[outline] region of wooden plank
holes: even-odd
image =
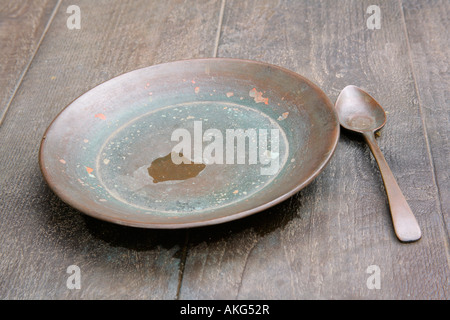
[[[35,1],[27,0],[19,0],[17,1],[4,1],[0,2],[0,42],[2,46],[0,53],[0,124],[15,93],[37,49],[46,27],[58,2],[57,0],[39,0]]]
[[[411,51],[411,56],[421,110],[422,117],[424,122],[430,150],[434,167],[434,173],[440,197],[440,205],[446,224],[447,233],[450,233],[450,169],[449,165],[450,153],[449,128],[450,118],[450,111],[448,105],[450,98],[449,88],[450,84],[450,76],[448,71],[450,52],[450,39],[447,34],[450,27],[450,2],[444,1],[403,1],[406,25],[409,43]]]
[[[13,101],[4,123],[0,128],[0,172],[1,212],[0,227],[0,299],[173,299],[177,297],[181,261],[185,244],[185,231],[155,231],[121,227],[89,218],[62,203],[49,189],[40,174],[37,157],[40,140],[46,128],[59,111],[77,97],[94,86],[119,74],[141,67],[173,60],[210,56],[213,52],[221,2],[212,0],[186,2],[181,0],[159,1],[93,1],[85,0],[76,2],[81,11],[81,30],[70,30],[66,27],[67,9],[73,1],[63,1]],[[65,272],[70,265],[77,265],[81,272],[81,289],[70,290],[65,286],[69,275]]]
[[[377,166],[368,148],[360,138],[344,132],[333,159],[326,169],[311,185],[289,200],[263,213],[225,225],[191,231],[180,295],[181,299],[235,299],[353,299],[436,299],[449,297],[448,280],[449,273],[447,236],[438,207],[438,198],[422,123],[422,116],[411,67],[402,11],[398,1],[384,1],[380,6],[382,17],[381,29],[369,30],[365,21],[371,16],[365,12],[374,1],[285,1],[255,0],[251,1],[227,1],[218,51],[219,56],[261,60],[283,66],[304,75],[320,86],[334,102],[344,86],[351,84],[359,86],[371,93],[388,112],[388,122],[378,138],[378,142],[422,228],[423,238],[417,243],[403,244],[395,238],[385,193]],[[367,282],[370,274],[366,272],[374,264],[380,271],[380,289],[369,289]]]

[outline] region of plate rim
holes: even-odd
[[[39,146],[38,159],[40,170],[47,184],[52,191],[58,198],[71,207],[87,215],[100,220],[121,225],[126,226],[150,229],[181,229],[214,225],[236,220],[243,218],[268,209],[290,198],[311,183],[325,168],[329,163],[335,152],[339,140],[340,132],[340,127],[337,114],[333,104],[330,99],[320,87],[307,78],[293,71],[283,67],[269,63],[256,60],[233,58],[194,58],[190,59],[184,59],[161,63],[131,70],[117,75],[92,87],[78,96],[69,103],[55,116],[46,129],[43,135]],[[241,63],[249,63],[274,68],[300,79],[309,85],[322,98],[335,120],[335,126],[334,135],[329,138],[332,140],[331,148],[325,158],[306,180],[299,184],[294,188],[280,196],[267,202],[258,205],[250,209],[224,216],[205,220],[177,223],[173,221],[165,223],[157,223],[137,221],[109,216],[93,210],[77,201],[73,201],[72,198],[64,193],[53,180],[45,167],[44,160],[44,147],[47,136],[51,130],[53,125],[58,119],[62,113],[66,111],[74,102],[89,92],[109,81],[111,81],[134,71],[156,67],[179,62],[190,62],[227,61]]]

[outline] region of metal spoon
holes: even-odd
[[[376,142],[374,132],[383,127],[386,121],[386,114],[380,105],[368,94],[356,86],[350,85],[343,89],[338,98],[335,105],[340,123],[344,128],[361,133],[364,137],[370,148],[378,164],[383,179],[389,202],[391,214],[396,235],[400,241],[407,242],[418,241],[421,237],[421,231],[419,226],[386,161]]]

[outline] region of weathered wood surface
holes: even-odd
[[[51,23],[52,14],[56,8],[57,0],[40,0],[36,1],[19,0],[15,1],[0,1],[0,44],[1,44],[0,57],[0,124],[20,84],[24,74],[25,74],[44,35],[47,25]]]
[[[428,140],[431,158],[434,168],[434,174],[439,193],[440,206],[446,222],[447,233],[450,233],[450,174],[449,170],[450,148],[449,134],[450,112],[449,104],[450,100],[450,74],[449,70],[450,62],[450,38],[447,33],[450,28],[450,22],[449,1],[405,1],[403,5],[411,55],[412,67],[416,84],[416,88],[421,109],[421,117],[425,127],[425,133]]]
[[[328,299],[449,299],[448,134],[448,21],[449,3],[445,1],[387,1],[380,4],[382,22],[380,30],[368,30],[366,9],[373,1],[280,1],[264,0],[242,1],[94,1],[78,1],[82,14],[82,30],[68,30],[66,25],[68,1],[62,1],[15,94],[0,130],[0,197],[0,299],[80,299],[95,298],[130,299]],[[121,73],[152,64],[180,59],[211,56],[216,52],[218,56],[261,60],[280,65],[304,75],[317,84],[335,101],[341,89],[349,84],[358,85],[372,94],[388,112],[388,121],[377,140],[423,230],[423,239],[416,243],[402,244],[395,238],[386,197],[376,163],[360,137],[343,132],[334,157],[324,172],[309,186],[294,197],[265,212],[227,224],[189,230],[163,231],[142,230],[118,226],[92,219],[63,204],[47,187],[38,169],[37,156],[39,142],[46,127],[62,108],[90,88]],[[82,289],[67,290],[67,266],[78,265],[82,273]],[[376,264],[381,270],[381,290],[368,290],[366,268]]]
[[[63,1],[10,107],[0,131],[1,141],[0,149],[1,195],[0,244],[0,298],[112,298],[173,299],[177,296],[180,261],[182,257],[186,231],[166,232],[125,228],[91,219],[68,207],[55,197],[46,185],[40,174],[37,159],[39,143],[46,128],[61,109],[87,90],[119,74],[144,66],[185,58],[209,56],[213,53],[220,7],[220,1],[203,1],[187,2],[175,0],[169,1],[87,1],[77,1],[81,11],[81,30],[69,30],[66,26],[67,8],[73,1]],[[68,290],[66,286],[67,275],[66,270],[69,265],[78,265],[82,273],[82,290]]]
[[[218,51],[219,56],[262,60],[283,66],[306,76],[319,85],[334,102],[342,88],[349,84],[354,84],[368,90],[388,111],[388,121],[378,141],[423,230],[424,236],[420,242],[406,245],[396,241],[379,172],[367,146],[359,139],[344,132],[334,157],[327,169],[315,182],[289,201],[280,205],[266,213],[224,227],[191,232],[181,291],[181,298],[287,298],[448,298],[448,236],[444,225],[422,120],[421,106],[416,92],[402,10],[398,2],[386,2],[381,6],[382,26],[380,30],[370,30],[366,27],[367,11],[372,1],[330,1],[301,2],[265,1],[227,1],[220,44]],[[368,290],[366,268],[371,265],[379,266],[384,284],[381,290]]]

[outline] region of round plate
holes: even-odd
[[[220,223],[243,217],[270,207],[290,197],[308,184],[322,171],[334,152],[339,136],[339,124],[332,104],[323,92],[307,79],[291,71],[269,64],[246,60],[214,58],[178,61],[144,68],[121,75],[94,88],[77,99],[62,111],[51,124],[43,137],[39,154],[41,171],[52,190],[65,202],[84,213],[103,220],[130,226],[150,228],[182,228]]]

